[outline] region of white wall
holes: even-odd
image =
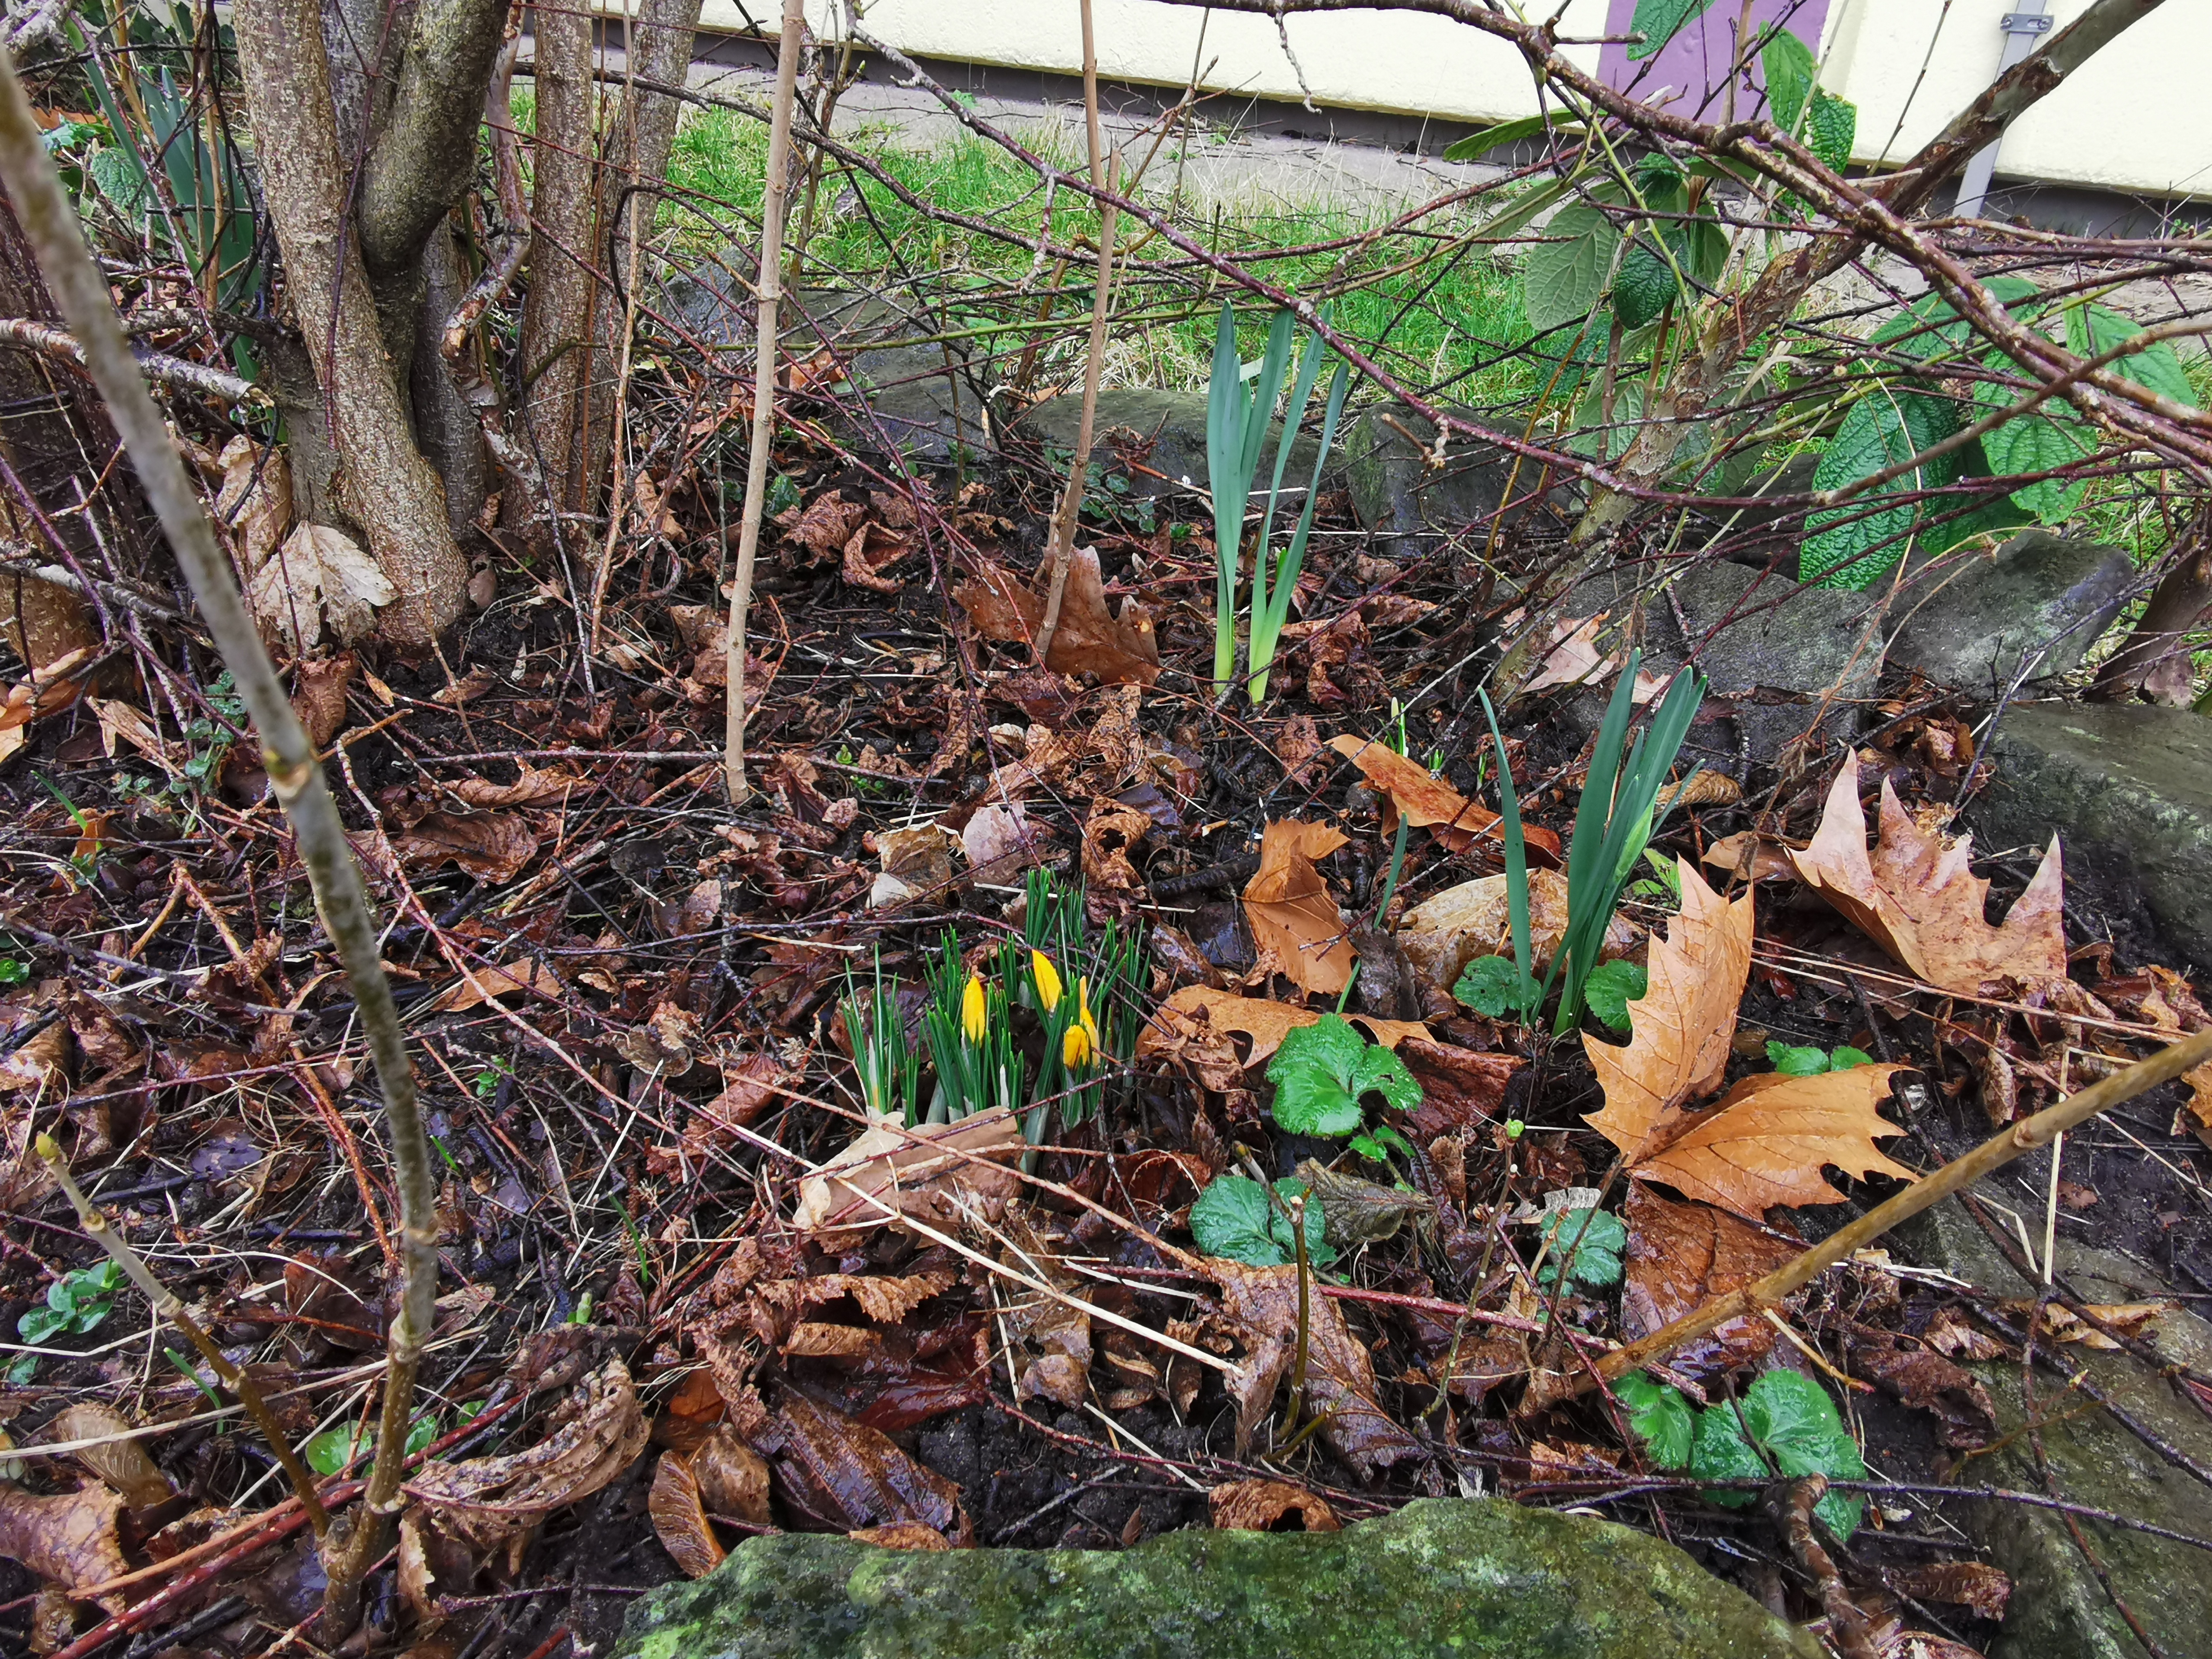
[[[2001,175],[2164,195],[2212,192],[2212,0],[2167,0],[2014,126],[2002,151]],[[1822,46],[1825,84],[1859,105],[1859,160],[1902,160],[1979,93],[1995,74],[2002,44],[1997,21],[2014,0],[1833,0]],[[1313,98],[1324,105],[1480,122],[1534,112],[1537,104],[1525,64],[1508,45],[1445,19],[1382,11],[1288,17],[1288,38]],[[1099,70],[1106,78],[1181,87],[1197,61],[1208,89],[1296,102],[1303,89],[1271,20],[1140,0],[1095,0]],[[1080,70],[1078,0],[875,0],[866,14],[870,32],[915,54],[1065,74]],[[776,0],[704,0],[702,27],[732,33],[746,28],[746,13],[772,28]],[[1607,0],[1568,0],[1562,33],[1592,36],[1605,32]],[[831,31],[836,8],[827,0],[807,0],[817,28]],[[2090,0],[2051,0],[2060,27],[2084,10]],[[1595,72],[1600,48],[1579,46],[1567,54]]]

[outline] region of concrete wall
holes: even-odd
[[[1537,102],[1526,66],[1510,46],[1464,26],[1431,16],[1371,11],[1287,18],[1291,60],[1272,20],[1139,0],[1094,0],[1100,75],[1106,79],[1180,88],[1196,75],[1209,90],[1293,104],[1305,96],[1337,107],[1482,123],[1535,112]],[[2168,0],[2014,127],[2001,155],[2002,177],[2170,197],[2212,193],[2212,99],[2203,89],[2212,64],[2212,0]],[[2017,0],[1799,0],[1820,27],[1824,84],[1859,105],[1859,161],[1902,160],[1979,92],[1996,73],[2002,41],[1997,21]],[[876,0],[866,14],[870,32],[917,56],[1063,74],[1080,69],[1078,0]],[[771,33],[779,10],[775,0],[704,0],[702,27],[725,34],[747,33],[755,21]],[[1594,37],[1624,28],[1634,0],[1568,0],[1561,32]],[[836,8],[828,0],[807,0],[817,29],[831,33]],[[1565,48],[1575,62],[1596,73],[1602,49],[1594,45]],[[2080,14],[2090,0],[2050,0],[2059,27]],[[1718,3],[1708,20],[1735,10]]]

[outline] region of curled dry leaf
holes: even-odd
[[[951,1551],[955,1546],[937,1528],[918,1522],[905,1522],[855,1529],[847,1534],[853,1540],[890,1549],[927,1552]]]
[[[480,881],[498,884],[513,879],[535,855],[540,841],[537,830],[519,814],[489,812],[465,816],[434,811],[391,839],[392,848],[404,867],[426,871],[450,862]]]
[[[2083,1304],[2097,1324],[2092,1324],[2065,1306],[2054,1303],[2044,1304],[2041,1316],[2043,1339],[2075,1343],[2095,1351],[2118,1352],[2122,1345],[2098,1327],[2102,1326],[2129,1338],[2141,1337],[2143,1327],[2172,1310],[2171,1302],[2158,1300],[2117,1304]],[[2037,1304],[2023,1299],[2003,1303],[2002,1310],[2013,1320],[2023,1322],[2034,1316]]]
[[[2054,836],[2033,878],[1997,927],[1984,921],[1989,882],[1970,872],[1971,836],[1948,842],[1922,829],[1903,808],[1886,778],[1881,788],[1881,837],[1869,855],[1855,761],[1846,763],[1830,791],[1818,831],[1806,850],[1790,854],[1801,876],[1909,971],[1929,983],[1964,995],[1981,994],[1985,986],[2014,984],[2031,992],[2067,977],[2062,863],[2058,839]]]
[[[1555,687],[1570,687],[1600,684],[1618,670],[1620,665],[1601,653],[1596,643],[1598,631],[1607,613],[1602,611],[1583,619],[1563,619],[1553,623],[1536,672],[1522,688],[1524,695]]]
[[[1022,1209],[1014,1206],[1006,1214],[1001,1261],[1015,1270],[1039,1278],[1069,1296],[1069,1299],[1027,1297],[1003,1317],[1008,1364],[1021,1367],[1015,1384],[1018,1402],[1043,1396],[1070,1410],[1080,1406],[1087,1395],[1093,1347],[1090,1316],[1079,1304],[1083,1281],[1060,1266],[1054,1244],[1039,1231]]]
[[[766,1462],[746,1444],[736,1430],[726,1423],[716,1425],[690,1459],[690,1470],[706,1508],[711,1515],[757,1527],[771,1525],[770,1502],[771,1475]]]
[[[1058,627],[1045,667],[1069,674],[1089,672],[1107,684],[1152,684],[1162,671],[1151,614],[1133,597],[1127,601],[1118,617],[1109,612],[1096,548],[1077,547],[1071,552]],[[1023,586],[1008,570],[988,561],[978,568],[976,580],[957,586],[953,596],[986,637],[1008,642],[1032,643],[1042,630],[1046,599]]]
[[[657,1145],[647,1149],[647,1170],[663,1176],[698,1170],[715,1152],[737,1139],[736,1131],[754,1122],[793,1083],[793,1075],[772,1054],[756,1052],[722,1064],[724,1087],[711,1101],[693,1106],[677,1146]]]
[[[1407,1459],[1425,1455],[1420,1445],[1376,1403],[1371,1360],[1366,1347],[1352,1336],[1335,1298],[1309,1297],[1305,1412],[1327,1416],[1319,1433],[1334,1452],[1364,1475]],[[1224,1313],[1247,1348],[1242,1372],[1224,1379],[1238,1407],[1236,1443],[1239,1457],[1244,1454],[1294,1363],[1298,1328],[1298,1269],[1293,1266],[1255,1267],[1224,1260],[1201,1258],[1202,1270],[1221,1287]]]
[[[260,570],[279,544],[292,518],[293,494],[288,463],[281,448],[257,445],[242,434],[229,440],[218,459],[222,476],[216,502],[217,518],[231,529],[239,550],[241,580],[248,580]]]
[[[1395,832],[1395,815],[1401,812],[1414,828],[1430,828],[1452,851],[1467,852],[1480,837],[1497,841],[1499,816],[1477,802],[1468,800],[1420,765],[1379,742],[1340,734],[1328,745],[1353,763],[1376,788],[1384,793],[1395,811],[1385,814],[1384,831]],[[1531,824],[1523,828],[1527,843],[1540,856],[1556,860],[1561,848],[1557,836],[1549,830]]]
[[[842,1532],[901,1522],[921,1522],[963,1547],[972,1542],[972,1529],[953,1482],[916,1462],[885,1435],[791,1389],[786,1390],[772,1419],[764,1416],[748,1434],[753,1449],[769,1458],[778,1494],[791,1510],[821,1527]]]
[[[688,1455],[696,1451],[726,1413],[726,1403],[709,1370],[702,1368],[688,1372],[652,1424],[653,1443]]]
[[[647,1510],[659,1540],[678,1567],[690,1578],[704,1577],[724,1560],[726,1553],[715,1536],[688,1459],[672,1451],[661,1454],[647,1498]]]
[[[862,526],[847,540],[842,550],[842,576],[847,583],[882,593],[895,593],[903,586],[900,580],[884,574],[913,550],[910,541],[883,526],[872,523]]]
[[[513,784],[498,784],[480,777],[464,778],[440,787],[469,806],[484,809],[495,809],[536,805],[560,805],[594,787],[587,781],[556,769],[538,770],[522,763],[518,780]]]
[[[1047,838],[1030,823],[1024,807],[1018,801],[989,803],[975,810],[962,830],[961,841],[975,880],[989,884],[1011,884],[1021,871],[1039,860]]]
[[[918,898],[941,900],[948,895],[954,878],[953,853],[964,850],[961,836],[933,821],[905,829],[884,832],[875,838],[882,865],[866,901],[870,908],[884,908]]]
[[[1347,930],[1314,861],[1345,846],[1347,837],[1327,826],[1293,820],[1269,821],[1263,832],[1260,868],[1243,891],[1243,904],[1264,963],[1271,965],[1305,991],[1334,995],[1346,985],[1356,954],[1346,937]]]
[[[131,1571],[118,1535],[118,1520],[125,1504],[121,1496],[104,1485],[88,1486],[71,1493],[38,1497],[11,1482],[0,1482],[0,1557],[14,1560],[40,1579],[54,1582],[70,1593],[106,1583]],[[111,1597],[100,1602],[120,1608],[120,1601]]]
[[[567,990],[550,964],[525,957],[501,967],[465,968],[462,979],[430,1002],[431,1012],[459,1012],[471,1009],[501,998],[531,993],[558,1000]]]
[[[1798,871],[1791,858],[1791,849],[1784,843],[1745,830],[1711,843],[1699,861],[1726,877],[1745,878],[1753,882],[1797,878]]]
[[[312,744],[319,749],[327,744],[345,725],[349,712],[346,698],[347,689],[358,671],[358,660],[349,651],[331,659],[303,661],[297,665],[295,687],[289,702],[306,730]]]
[[[1948,1358],[1931,1351],[1899,1348],[1862,1353],[1855,1358],[1856,1367],[1880,1383],[1908,1407],[1928,1412],[1936,1419],[1942,1443],[1956,1449],[1985,1446],[1993,1437],[1996,1421],[1993,1403],[1979,1380]]]
[[[135,1510],[165,1502],[173,1495],[171,1484],[157,1468],[141,1441],[131,1437],[131,1424],[113,1408],[95,1402],[67,1407],[49,1424],[46,1432],[55,1443],[106,1438],[106,1443],[85,1447],[73,1455]]]
[[[1997,1623],[2002,1620],[2013,1586],[2003,1570],[1977,1560],[1934,1563],[1891,1570],[1884,1574],[1885,1581],[1899,1593],[1919,1601],[1966,1606],[1978,1617]]]
[[[962,1201],[979,1201],[994,1212],[1018,1189],[1018,1178],[1008,1166],[1024,1150],[1019,1127],[1010,1109],[999,1107],[951,1123],[923,1125],[909,1130],[889,1120],[870,1129],[802,1184],[793,1221],[802,1231],[820,1237],[849,1237],[879,1228],[893,1214],[913,1213],[936,1226],[957,1220]]]
[[[1469,963],[1484,956],[1512,954],[1507,878],[1500,874],[1462,883],[1437,894],[1404,915],[1395,937],[1411,967],[1424,981],[1448,997]],[[1528,870],[1530,948],[1535,973],[1546,974],[1565,934],[1569,917],[1567,880],[1559,872],[1538,867]],[[1635,947],[1637,934],[1626,920],[1617,915],[1608,921],[1600,955],[1607,958],[1626,955]]]
[[[1324,1498],[1302,1487],[1283,1481],[1255,1479],[1229,1483],[1212,1489],[1207,1495],[1212,1523],[1217,1528],[1279,1532],[1333,1532],[1340,1529],[1340,1523]]]
[[[306,650],[328,635],[345,644],[364,637],[374,629],[376,608],[392,603],[398,592],[370,554],[343,532],[326,525],[301,523],[250,579],[245,591],[248,606],[264,633],[280,638],[295,652]]]
[[[1152,828],[1152,819],[1140,809],[1103,797],[1093,799],[1081,834],[1080,864],[1086,881],[1093,890],[1118,893],[1133,892],[1144,884],[1129,856]]]
[[[649,1432],[626,1367],[617,1358],[587,1376],[557,1412],[551,1431],[536,1445],[520,1453],[453,1463],[433,1462],[423,1465],[405,1483],[408,1495],[430,1510],[439,1529],[481,1551],[495,1548],[552,1512],[580,1501],[613,1482],[645,1449]]]
[[[1718,897],[1685,859],[1677,860],[1683,902],[1665,938],[1650,941],[1646,995],[1630,1003],[1632,1040],[1619,1047],[1585,1035],[1584,1045],[1605,1094],[1605,1107],[1584,1119],[1616,1146],[1636,1178],[1664,1180],[1686,1194],[1758,1220],[1770,1206],[1842,1201],[1820,1170],[1830,1163],[1856,1176],[1880,1173],[1910,1180],[1914,1173],[1881,1153],[1874,1139],[1903,1133],[1876,1110],[1901,1066],[1870,1065],[1806,1078],[1770,1073],[1744,1078],[1711,1111],[1693,1115],[1687,1104],[1717,1086],[1725,1073],[1749,964],[1753,908],[1751,890],[1732,902]]]
[[[1206,1087],[1218,1091],[1238,1086],[1244,1071],[1267,1060],[1289,1031],[1317,1023],[1322,1012],[1266,999],[1247,998],[1202,986],[1188,986],[1170,996],[1138,1037],[1139,1059],[1167,1054],[1184,1060]],[[1352,1012],[1345,1016],[1382,1046],[1395,1049],[1409,1038],[1427,1039],[1426,1025]]]
[[[1772,1237],[1721,1208],[1668,1201],[1639,1184],[1632,1187],[1623,1210],[1628,1231],[1622,1310],[1623,1334],[1632,1340],[1664,1327],[1706,1303],[1780,1268],[1802,1248]],[[1773,1326],[1764,1318],[1747,1316],[1731,1321],[1677,1350],[1667,1363],[1700,1382],[1754,1367],[1765,1358],[1778,1338]]]

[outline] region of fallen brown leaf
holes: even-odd
[[[1092,889],[1123,893],[1133,892],[1144,884],[1129,856],[1152,829],[1152,819],[1142,811],[1103,796],[1093,799],[1081,835],[1080,861],[1085,878]]]
[[[1980,1561],[1937,1562],[1889,1570],[1882,1576],[1888,1585],[1900,1594],[1917,1600],[1966,1606],[1978,1616],[1993,1622],[2002,1622],[2013,1586],[2004,1571]]]
[[[1675,1203],[1639,1185],[1632,1185],[1623,1209],[1628,1232],[1622,1305],[1622,1334],[1632,1340],[1670,1324],[1710,1300],[1763,1277],[1794,1258],[1801,1247],[1770,1237],[1734,1215],[1708,1205]],[[1778,1340],[1773,1326],[1763,1318],[1747,1316],[1729,1322],[1671,1355],[1668,1364],[1700,1382],[1757,1366]]]
[[[847,1534],[849,1540],[889,1549],[927,1552],[950,1551],[955,1546],[937,1528],[919,1522],[902,1522],[854,1529]]]
[[[1319,1433],[1334,1452],[1365,1476],[1395,1463],[1425,1455],[1420,1444],[1376,1403],[1371,1358],[1365,1346],[1352,1337],[1334,1298],[1309,1297],[1304,1412],[1326,1417]],[[1230,1261],[1202,1258],[1202,1270],[1222,1288],[1223,1310],[1247,1348],[1242,1375],[1224,1379],[1238,1407],[1236,1443],[1239,1457],[1249,1447],[1294,1362],[1298,1328],[1298,1269],[1294,1266],[1254,1267]]]
[[[1395,1046],[1407,1070],[1422,1087],[1422,1100],[1413,1116],[1413,1126],[1425,1139],[1449,1132],[1471,1130],[1496,1118],[1515,1073],[1528,1062],[1522,1056],[1478,1050],[1414,1037]]]
[[[647,1498],[647,1510],[658,1538],[669,1556],[688,1577],[703,1577],[722,1562],[726,1553],[714,1534],[687,1458],[670,1450],[661,1455]]]
[[[997,1108],[949,1123],[919,1126],[910,1131],[890,1122],[868,1130],[802,1185],[793,1222],[803,1233],[848,1237],[878,1229],[889,1218],[880,1205],[896,1213],[914,1212],[935,1224],[957,1221],[963,1194],[994,1209],[1018,1190],[1018,1177],[1006,1165],[1024,1149],[1019,1127],[1008,1109]]]
[[[525,1452],[453,1463],[434,1462],[424,1464],[405,1483],[406,1492],[432,1513],[437,1529],[483,1552],[497,1548],[550,1514],[600,1491],[622,1474],[646,1448],[649,1432],[626,1368],[617,1358],[586,1377],[556,1413],[552,1431]]]
[[[1133,597],[1117,617],[1109,611],[1096,548],[1077,547],[1070,557],[1058,627],[1045,667],[1065,673],[1090,672],[1104,683],[1152,684],[1162,671],[1151,614]],[[1005,568],[986,562],[980,566],[976,580],[957,586],[953,597],[988,638],[1010,642],[1032,643],[1042,629],[1046,598],[1026,588]]]
[[[912,551],[910,541],[880,525],[870,523],[856,530],[842,548],[842,576],[847,583],[881,593],[895,593],[900,590],[903,582],[884,573]]]
[[[2033,877],[1998,927],[1984,921],[1989,882],[1970,872],[1971,836],[1950,842],[1925,831],[1905,811],[1886,777],[1881,788],[1881,837],[1869,856],[1855,762],[1847,763],[1831,788],[1819,829],[1808,848],[1790,856],[1802,878],[1914,975],[1941,988],[1968,995],[1981,994],[1985,986],[2009,982],[2032,992],[2067,976],[2061,852],[2055,836]]]
[[[902,1522],[921,1522],[963,1547],[972,1541],[972,1529],[954,1482],[914,1461],[885,1435],[787,1388],[772,1418],[763,1415],[749,1433],[751,1448],[769,1458],[778,1494],[789,1510],[823,1528],[842,1532]]]
[[[1417,763],[1384,744],[1346,734],[1330,740],[1328,746],[1352,761],[1413,828],[1431,828],[1438,838],[1455,851],[1467,851],[1480,838],[1497,839],[1500,816],[1478,803],[1470,801]],[[1523,827],[1528,845],[1555,860],[1561,851],[1557,836],[1547,830],[1533,825]],[[1385,833],[1395,831],[1391,815],[1385,814]]]
[[[498,784],[480,777],[465,778],[440,787],[469,806],[485,809],[562,805],[593,787],[588,781],[559,770],[532,769],[526,763],[519,764],[520,778],[513,784]]]
[[[759,1527],[770,1525],[771,1474],[765,1461],[748,1446],[732,1426],[726,1423],[716,1425],[690,1460],[690,1470],[709,1514]]]
[[[1719,898],[1685,860],[1677,860],[1682,907],[1664,936],[1650,943],[1647,994],[1630,1004],[1632,1041],[1619,1047],[1585,1035],[1584,1046],[1605,1094],[1605,1106],[1584,1120],[1619,1147],[1634,1177],[1665,1181],[1686,1194],[1758,1220],[1770,1206],[1842,1201],[1820,1170],[1831,1163],[1857,1176],[1875,1171],[1911,1180],[1913,1173],[1880,1152],[1873,1139],[1904,1133],[1877,1112],[1901,1066],[1868,1066],[1806,1078],[1769,1073],[1745,1078],[1710,1112],[1692,1115],[1687,1103],[1717,1088],[1725,1073],[1749,964],[1753,917],[1752,890],[1732,902]]]
[[[1266,999],[1248,998],[1201,986],[1185,986],[1169,997],[1139,1036],[1137,1054],[1139,1060],[1164,1055],[1183,1060],[1207,1088],[1219,1091],[1238,1086],[1245,1069],[1260,1065],[1273,1054],[1288,1031],[1317,1023],[1322,1012]],[[1396,1048],[1409,1037],[1427,1039],[1427,1026],[1348,1012],[1346,1017],[1386,1048]],[[1240,1053],[1237,1039],[1247,1045]]]
[[[1468,963],[1483,956],[1512,954],[1507,877],[1499,874],[1462,883],[1437,893],[1403,915],[1395,937],[1410,965],[1422,979],[1448,997]],[[1565,934],[1569,915],[1567,880],[1557,871],[1535,866],[1528,871],[1530,946],[1534,973],[1545,975]],[[1638,936],[1624,917],[1609,920],[1600,952],[1606,958],[1628,954]]]
[[[349,714],[345,690],[358,671],[358,660],[350,651],[328,659],[301,661],[296,669],[296,686],[290,701],[313,746],[320,750],[343,727]]]
[[[0,1482],[0,1557],[14,1560],[40,1579],[52,1581],[70,1593],[121,1577],[130,1571],[116,1528],[125,1499],[104,1485],[88,1486],[71,1493],[36,1497],[13,1482]],[[122,1604],[112,1597],[102,1599],[102,1606]]]
[[[282,449],[258,445],[242,434],[228,441],[218,459],[222,476],[216,502],[216,517],[233,532],[240,554],[241,580],[249,580],[264,564],[281,542],[293,516],[293,494],[289,466]]]
[[[70,1442],[112,1437],[107,1443],[85,1447],[73,1455],[122,1498],[130,1509],[143,1509],[165,1501],[173,1495],[170,1481],[159,1470],[140,1440],[131,1437],[132,1425],[112,1407],[94,1402],[66,1407],[47,1426],[46,1433],[54,1442]]]
[[[1324,1499],[1300,1486],[1277,1480],[1256,1479],[1229,1483],[1212,1489],[1207,1495],[1212,1522],[1216,1528],[1284,1532],[1332,1532],[1340,1529],[1340,1523]]]
[[[497,885],[512,879],[537,854],[538,834],[526,819],[516,814],[490,812],[463,816],[434,811],[392,839],[392,850],[404,866],[426,870],[450,862],[479,880]]]
[[[1347,838],[1333,828],[1295,820],[1269,821],[1263,832],[1260,868],[1243,890],[1243,903],[1264,964],[1271,964],[1305,991],[1333,995],[1346,985],[1356,954],[1346,936],[1347,930],[1314,861],[1345,845]]]
[[[2098,1351],[2118,1352],[2123,1345],[2063,1305],[2051,1302],[2042,1306],[2042,1335]],[[2171,1302],[2160,1300],[2117,1304],[2083,1304],[2098,1322],[2130,1338],[2140,1336],[2142,1327],[2172,1310]],[[2026,1321],[2034,1315],[2037,1304],[2022,1298],[2002,1304],[2003,1311],[2014,1320]]]
[[[532,992],[556,1000],[566,994],[566,987],[549,964],[526,957],[501,967],[465,969],[463,979],[431,1001],[431,1012],[458,1012],[471,1009],[501,997]]]
[[[699,1170],[716,1151],[737,1139],[737,1130],[749,1125],[792,1085],[793,1075],[772,1054],[756,1051],[732,1063],[723,1061],[724,1087],[711,1101],[693,1107],[677,1145],[655,1145],[647,1150],[647,1167],[652,1173],[665,1176]]]
[[[1854,1360],[1855,1368],[1882,1385],[1906,1407],[1928,1412],[1936,1419],[1942,1443],[1955,1449],[1972,1449],[1987,1444],[1995,1429],[1995,1411],[1990,1397],[1980,1382],[1953,1361],[1932,1351],[1899,1349],[1860,1353]]]
[[[651,1425],[653,1443],[688,1455],[696,1451],[726,1413],[726,1403],[709,1370],[703,1367],[688,1373]]]
[[[1798,878],[1798,872],[1786,845],[1746,830],[1713,842],[1703,854],[1699,862],[1729,877],[1747,877],[1753,882]]]

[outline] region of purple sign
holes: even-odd
[[[1703,14],[1683,26],[1656,56],[1631,60],[1626,46],[1608,43],[1601,50],[1600,76],[1614,88],[1688,118],[1718,121],[1728,112],[1728,70],[1739,54],[1739,36],[1747,27],[1753,39],[1766,24],[1778,23],[1796,34],[1817,56],[1829,0],[1712,0]],[[1754,59],[1748,73],[1736,81],[1735,113],[1740,119],[1760,110],[1764,86]],[[1607,33],[1619,36],[1632,32],[1638,0],[1611,0]]]

